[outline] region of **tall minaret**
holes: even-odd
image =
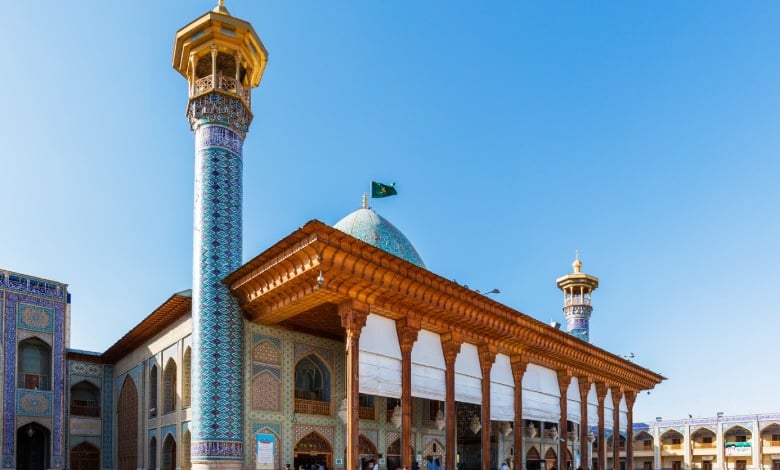
[[[243,423],[242,314],[236,301],[221,280],[242,264],[242,145],[252,119],[250,89],[259,85],[267,60],[267,52],[250,23],[231,16],[220,0],[218,6],[176,32],[172,66],[188,80],[189,97],[186,114],[195,136],[194,234],[192,314],[193,333],[192,382],[191,460],[194,468],[240,469],[244,456]]]
[[[556,280],[558,287],[564,292],[564,305],[563,309],[566,319],[568,333],[585,341],[589,341],[589,320],[592,312],[591,297],[592,292],[598,288],[598,278],[581,272],[582,264],[577,253],[573,265],[573,273],[564,276]]]

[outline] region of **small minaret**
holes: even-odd
[[[589,320],[592,312],[591,297],[592,292],[598,288],[598,278],[581,272],[582,265],[577,251],[573,267],[573,273],[558,278],[556,282],[559,288],[564,292],[564,304],[563,311],[566,318],[567,332],[572,335],[585,341],[589,341]]]
[[[186,114],[195,136],[195,158],[192,323],[193,332],[192,381],[191,461],[195,469],[241,469],[244,457],[243,374],[243,317],[237,301],[221,281],[242,264],[242,146],[252,120],[250,89],[259,85],[267,60],[267,52],[250,23],[232,16],[220,0],[217,7],[191,22],[176,33],[172,66],[188,80],[188,102]]]

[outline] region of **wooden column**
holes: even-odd
[[[417,338],[420,327],[420,321],[410,317],[395,321],[399,344],[401,351],[401,359],[402,371],[401,382],[402,386],[401,401],[402,412],[401,441],[400,445],[402,466],[408,469],[412,469],[412,452],[411,448],[412,430],[412,416],[413,406],[411,392],[411,354],[414,343]]]
[[[568,470],[566,463],[566,451],[568,451],[568,433],[567,426],[568,402],[567,393],[573,374],[571,370],[558,370],[557,374],[560,396],[560,411],[559,430],[558,437],[559,441],[558,452],[558,470]],[[573,466],[573,457],[572,464]]]
[[[604,404],[608,388],[606,384],[602,382],[596,383],[596,388],[598,403],[598,434],[597,438],[598,442],[598,460],[599,470],[606,470],[606,459],[607,451],[605,432],[605,413]]]
[[[510,358],[514,384],[514,454],[514,463],[513,470],[524,470],[523,459],[524,461],[524,454],[523,441],[524,431],[522,413],[522,380],[527,367],[528,361],[527,357],[517,355]]]
[[[620,452],[619,446],[620,428],[620,404],[623,394],[622,388],[617,386],[611,388],[613,404],[613,467],[615,470],[619,470]]]
[[[636,392],[632,391],[625,392],[625,396],[627,409],[627,423],[626,446],[626,466],[627,470],[633,470],[633,417],[633,408],[636,398]]]
[[[592,449],[591,444],[588,439],[589,437],[588,410],[588,396],[591,388],[592,382],[590,378],[586,376],[579,376],[578,378],[581,403],[580,445],[580,466],[584,470],[590,469],[592,464],[590,456]]]
[[[497,346],[490,344],[479,345],[478,351],[482,378],[482,384],[481,435],[481,445],[482,443],[481,458],[482,470],[491,470],[492,466],[490,456],[491,423],[490,405],[491,399],[490,395],[491,369],[497,353]]]
[[[342,325],[345,329],[346,367],[346,397],[347,401],[346,444],[346,468],[352,470],[357,469],[359,464],[359,338],[361,330],[365,326],[368,313],[368,306],[352,301],[348,301],[337,306]]]
[[[446,391],[445,396],[445,453],[444,470],[456,470],[457,443],[457,420],[455,406],[455,362],[461,347],[462,341],[462,336],[456,332],[451,332],[441,336],[441,342],[446,369],[445,374]]]

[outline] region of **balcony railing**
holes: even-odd
[[[295,401],[295,413],[299,413],[308,414],[328,416],[330,415],[330,402],[326,402],[311,400],[300,399],[296,398]]]
[[[372,407],[368,407],[360,406],[359,409],[359,419],[366,420],[374,420],[375,418],[374,408]]]
[[[712,443],[694,442],[693,444],[693,448],[696,449],[713,449],[717,447],[717,443]]]
[[[635,443],[632,447],[634,451],[649,451],[653,450],[653,447],[652,442],[648,443],[649,444],[644,444],[645,441],[642,441],[642,443]]]
[[[564,306],[577,305],[591,305],[591,300],[588,296],[583,297],[583,296],[576,295],[569,297],[565,298]]]
[[[777,441],[773,440],[771,441],[767,441],[765,445],[773,447],[780,446],[780,441]]]
[[[71,415],[76,416],[96,417],[100,417],[100,407],[95,401],[87,400],[72,400],[70,410]]]
[[[23,389],[34,390],[50,391],[51,389],[49,377],[48,375],[40,375],[36,374],[20,373],[18,376],[17,388]]]
[[[663,444],[662,446],[662,450],[681,450],[683,447],[683,445],[681,444]]]
[[[251,105],[251,96],[250,89],[245,87],[234,78],[219,74],[217,74],[214,81],[214,75],[209,75],[195,80],[190,96],[195,96],[213,90],[218,90],[227,92],[236,95],[244,101],[248,107]]]

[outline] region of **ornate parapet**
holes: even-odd
[[[218,90],[212,90],[212,92],[197,95],[188,100],[187,115],[192,130],[196,131],[199,127],[209,124],[218,124],[226,126],[232,129],[244,139],[251,123],[253,116],[250,110],[238,96]]]

